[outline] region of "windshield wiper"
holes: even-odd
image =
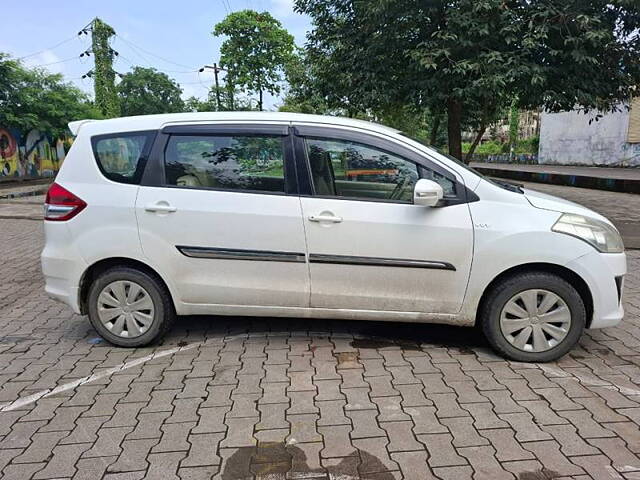
[[[499,180],[492,178],[491,181],[492,181],[499,186],[509,191],[524,194],[523,188],[525,186],[521,184],[512,183],[501,180]]]

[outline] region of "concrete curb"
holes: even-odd
[[[561,185],[576,187],[611,191],[615,192],[640,194],[640,180],[620,178],[610,178],[575,175],[552,173],[511,170],[474,165],[475,169],[488,176],[502,178],[524,181]]]

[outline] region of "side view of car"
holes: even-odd
[[[388,127],[351,119],[284,113],[222,112],[156,115],[70,123],[76,139],[48,193],[45,206],[45,246],[41,257],[47,292],[80,314],[87,314],[94,328],[107,340],[119,346],[140,346],[159,340],[178,315],[229,315],[432,322],[467,326],[480,325],[493,348],[509,359],[546,362],[568,353],[585,329],[613,326],[623,318],[622,293],[627,260],[619,233],[607,219],[584,207],[540,193],[487,179],[463,164]]]

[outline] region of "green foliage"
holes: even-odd
[[[314,114],[326,114],[337,113],[330,110],[329,106],[316,87],[313,72],[313,66],[308,60],[304,51],[300,49],[297,49],[289,58],[285,66],[285,74],[288,88],[284,97],[283,104],[279,107],[279,111],[290,112]]]
[[[460,156],[460,129],[467,124],[479,130],[494,121],[517,95],[520,108],[544,108],[554,111],[576,108],[612,110],[629,97],[634,86],[640,83],[640,34],[640,11],[637,0],[594,0],[587,2],[559,0],[536,1],[524,0],[455,0],[451,1],[387,0],[296,0],[297,10],[310,16],[315,27],[308,37],[307,56],[313,65],[319,91],[330,107],[365,112],[382,111],[390,105],[406,104],[418,110],[447,111],[450,153]]]
[[[493,140],[478,144],[474,152],[476,154],[490,155],[504,153],[504,145],[500,142]],[[463,153],[468,153],[472,144],[468,142],[464,142],[462,145],[462,149]]]
[[[216,111],[216,107],[217,109],[215,98],[211,99],[210,96],[207,100],[202,100],[194,96],[190,96],[187,100],[184,101],[184,112],[199,112]]]
[[[535,136],[530,138],[517,141],[516,146],[513,152],[517,154],[524,153],[533,154],[537,154],[539,149],[539,136]]]
[[[65,83],[61,75],[48,73],[44,70],[25,68],[20,62],[10,59],[7,55],[0,53],[0,125],[12,127],[24,131],[35,129],[48,132],[56,136],[63,136],[68,134],[67,123],[73,120],[89,118],[101,118],[101,114],[95,106],[82,91],[69,83]]]
[[[226,81],[228,85],[235,86],[247,91],[260,93],[260,110],[262,101],[262,93],[266,91],[274,95],[281,91],[282,74],[291,57],[294,47],[293,37],[282,27],[281,23],[266,12],[259,13],[252,10],[243,10],[231,13],[221,22],[215,25],[213,34],[217,36],[224,35],[228,37],[222,44],[220,51],[221,55],[220,65],[227,70]]]
[[[110,48],[109,39],[116,33],[111,27],[96,17],[92,23],[92,51],[94,55],[95,62],[94,73],[94,86],[95,104],[105,118],[116,117],[120,115],[120,109],[115,82],[115,72],[113,69],[113,63],[114,51]]]
[[[124,75],[117,88],[122,116],[181,112],[185,110],[185,104],[181,98],[182,90],[178,84],[164,73],[158,71],[153,68],[134,67],[132,71]]]
[[[496,140],[491,140],[477,145],[474,154],[491,155],[504,154],[509,152],[510,147],[509,143],[502,143]],[[528,139],[519,140],[518,139],[514,148],[514,153],[519,154],[537,154],[539,145],[539,137],[535,136]],[[462,144],[462,150],[465,154],[469,152],[471,145],[468,141]]]

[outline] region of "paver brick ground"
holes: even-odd
[[[586,333],[578,346],[560,361],[547,364],[526,364],[506,361],[493,354],[477,331],[446,326],[286,319],[210,317],[180,319],[160,346],[123,350],[100,340],[87,321],[44,295],[38,255],[42,246],[42,225],[38,221],[0,218],[0,245],[4,254],[0,280],[0,477],[22,479],[264,479],[388,480],[397,479],[640,479],[640,251],[628,251],[629,267],[624,300],[627,317],[618,327]]]

